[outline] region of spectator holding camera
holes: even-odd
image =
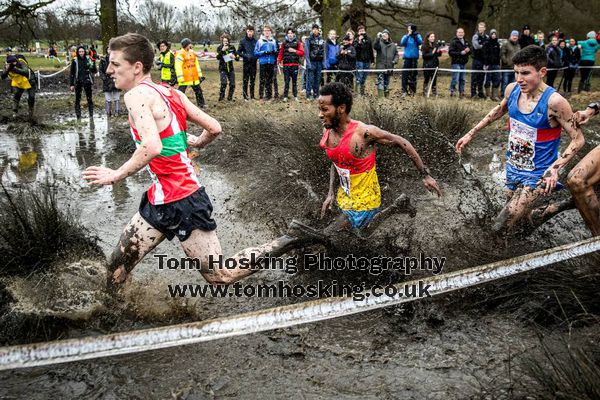
[[[29,119],[33,117],[34,110],[36,78],[34,73],[29,67],[27,62],[23,56],[7,55],[6,62],[4,69],[0,75],[3,80],[7,78],[7,77],[11,79],[11,86],[14,90],[13,101],[13,117],[17,117],[20,100],[26,90],[28,95]]]
[[[439,58],[442,54],[441,48],[444,44],[440,41],[436,41],[435,33],[429,32],[425,35],[425,40],[421,47],[421,49],[423,60],[423,68],[439,68]],[[431,80],[431,93],[435,96],[437,96],[437,77],[435,74],[435,70],[424,70],[423,96],[427,96],[428,86]]]
[[[403,63],[403,69],[411,69],[408,71],[404,70],[402,73],[402,95],[404,96],[408,94],[413,95],[416,93],[416,89],[417,71],[415,70],[417,67],[419,55],[419,47],[423,42],[422,36],[418,33],[416,24],[410,23],[407,26],[408,33],[402,37],[400,44],[404,48]]]
[[[456,32],[456,37],[451,40],[449,47],[449,55],[451,59],[451,69],[457,71],[452,73],[452,78],[450,86],[450,95],[454,96],[457,83],[458,83],[459,97],[460,98],[464,97],[465,83],[465,79],[466,73],[461,71],[466,69],[466,65],[471,51],[469,42],[464,37],[465,33],[463,28],[458,28]]]
[[[364,95],[364,91],[367,75],[367,71],[359,71],[362,70],[366,70],[370,69],[370,65],[375,61],[373,50],[373,45],[371,40],[368,36],[364,25],[360,25],[358,28],[358,36],[354,41],[354,46],[356,50],[356,68],[359,70],[356,77],[357,83],[357,90],[359,94]]]
[[[389,30],[384,29],[383,32],[379,32],[375,41],[374,48],[377,53],[376,60],[376,69],[388,70],[385,72],[380,72],[377,79],[378,97],[389,97],[389,91],[390,79],[393,73],[394,66],[398,61],[398,50],[396,44],[391,40]]]
[[[354,71],[356,68],[356,51],[353,45],[353,36],[348,32],[344,37],[337,56],[338,61],[339,73],[337,74],[336,81],[341,82],[347,86],[352,90],[354,82]]]

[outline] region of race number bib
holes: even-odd
[[[514,167],[522,170],[531,171],[535,170],[534,156],[535,158],[535,144],[537,136],[537,129],[511,118],[510,121],[510,131],[508,145],[508,162]]]
[[[350,192],[351,186],[350,174],[350,170],[338,167],[338,166],[334,164],[335,167],[338,173],[339,181],[340,185],[345,193],[350,197],[352,197]]]

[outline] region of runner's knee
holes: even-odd
[[[570,190],[574,192],[579,192],[583,191],[587,189],[586,181],[582,171],[579,169],[573,169],[569,174],[567,180],[567,184]]]

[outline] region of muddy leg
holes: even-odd
[[[341,214],[335,218],[333,222],[323,229],[324,234],[329,237],[337,235],[337,233],[343,230],[348,230],[352,227],[347,217],[343,214]]]
[[[600,182],[600,145],[589,153],[573,168],[569,174],[567,183],[572,194],[576,205],[587,226],[591,231],[593,236],[600,236],[600,207],[597,195],[592,188]]]
[[[575,208],[575,204],[574,200],[571,196],[570,198],[562,201],[558,202],[551,203],[545,206],[534,209],[529,213],[528,220],[530,227],[534,229],[540,226],[553,217],[562,212],[571,209]]]
[[[200,259],[201,265],[201,272],[204,278],[211,284],[228,284],[239,280],[257,271],[256,269],[246,268],[242,269],[238,267],[234,269],[222,268],[209,268],[209,256],[213,256],[214,261],[218,260],[218,256],[222,255],[222,251],[219,240],[215,231],[204,231],[196,229],[192,233],[188,239],[181,243],[184,251],[188,257]],[[239,260],[244,258],[249,259],[253,253],[257,259],[268,254],[274,257],[279,256],[299,245],[298,239],[290,236],[285,235],[268,243],[257,247],[248,248],[241,251],[228,258]]]
[[[538,190],[527,187],[517,189],[511,198],[496,218],[491,229],[497,233],[511,231],[517,222],[521,221],[530,211],[534,202],[542,193]]]
[[[363,231],[363,236],[367,237],[386,219],[391,215],[397,213],[405,213],[409,214],[412,219],[416,216],[417,211],[413,205],[411,204],[410,199],[406,194],[402,193],[401,195],[396,198],[392,204],[375,215],[367,227]]]
[[[118,244],[111,255],[109,263],[109,283],[119,284],[125,281],[127,275],[142,258],[159,244],[164,239],[164,235],[149,224],[138,214],[137,212],[125,228],[121,236]]]

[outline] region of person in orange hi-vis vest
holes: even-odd
[[[196,96],[196,100],[199,107],[203,108],[206,106],[202,90],[200,84],[204,79],[196,54],[193,49],[191,40],[185,37],[181,42],[182,48],[176,53],[175,62],[175,71],[179,85],[178,89],[184,94],[188,86],[191,86]]]

